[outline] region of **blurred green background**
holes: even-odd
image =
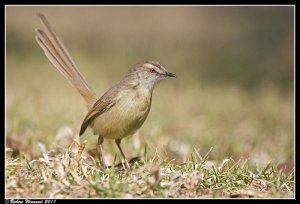
[[[147,120],[138,133],[122,142],[125,153],[130,157],[143,154],[145,143],[149,147],[147,151],[154,155],[156,151],[170,159],[175,158],[177,162],[185,160],[196,147],[203,155],[212,147],[211,159],[223,159],[227,157],[250,159],[255,162],[263,163],[271,159],[277,162],[292,161],[294,156],[294,8],[290,6],[233,6],[192,6],[188,7],[174,6],[159,7],[155,6],[116,7],[104,6],[51,6],[47,7],[17,6],[7,6],[6,11],[6,137],[8,146],[16,146],[33,157],[39,154],[37,142],[45,144],[50,149],[59,145],[57,134],[61,134],[60,127],[67,127],[77,134],[86,111],[83,101],[78,93],[63,79],[46,58],[34,38],[34,29],[42,26],[36,16],[37,11],[44,13],[53,27],[63,40],[81,71],[89,83],[100,96],[109,88],[126,74],[128,69],[138,62],[146,59],[159,61],[166,68],[177,75],[176,79],[169,79],[159,84],[154,93],[152,107]],[[89,130],[80,140],[88,139],[88,149],[94,148],[97,138]],[[118,152],[112,141],[106,141],[105,153],[113,155],[112,149]]]

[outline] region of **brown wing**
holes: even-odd
[[[118,90],[118,86],[115,86],[108,91],[97,101],[95,103],[91,109],[90,109],[85,118],[81,126],[80,132],[79,135],[80,136],[84,133],[86,129],[93,121],[96,117],[107,111],[115,105],[118,99],[118,97],[116,97]]]

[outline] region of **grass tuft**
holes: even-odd
[[[6,197],[11,198],[26,198],[30,197],[39,198],[129,198],[142,198],[161,197],[165,198],[214,197],[230,197],[234,198],[243,197],[292,197],[294,193],[294,169],[286,175],[282,170],[278,171],[270,160],[264,167],[250,168],[249,161],[236,161],[231,158],[225,159],[220,162],[208,159],[213,148],[211,148],[203,157],[196,148],[187,160],[179,165],[172,160],[168,160],[156,153],[152,157],[146,153],[146,146],[144,157],[137,159],[131,160],[132,171],[127,171],[124,166],[119,164],[106,169],[99,168],[97,162],[88,154],[84,151],[85,143],[79,144],[73,142],[63,153],[44,153],[39,159],[28,161],[24,155],[17,158],[8,157],[6,164],[6,187],[7,185]],[[6,149],[8,155],[11,149]]]

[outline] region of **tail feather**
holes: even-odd
[[[88,108],[91,108],[96,101],[97,101],[98,97],[92,89],[86,82],[84,78],[78,69],[76,65],[65,46],[50,26],[44,15],[39,13],[37,15],[40,19],[45,30],[39,29],[35,29],[36,35],[36,41],[44,51],[48,59],[67,80],[69,83],[77,89],[87,103]]]

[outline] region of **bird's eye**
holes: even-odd
[[[150,72],[153,73],[155,72],[155,69],[150,69]]]

